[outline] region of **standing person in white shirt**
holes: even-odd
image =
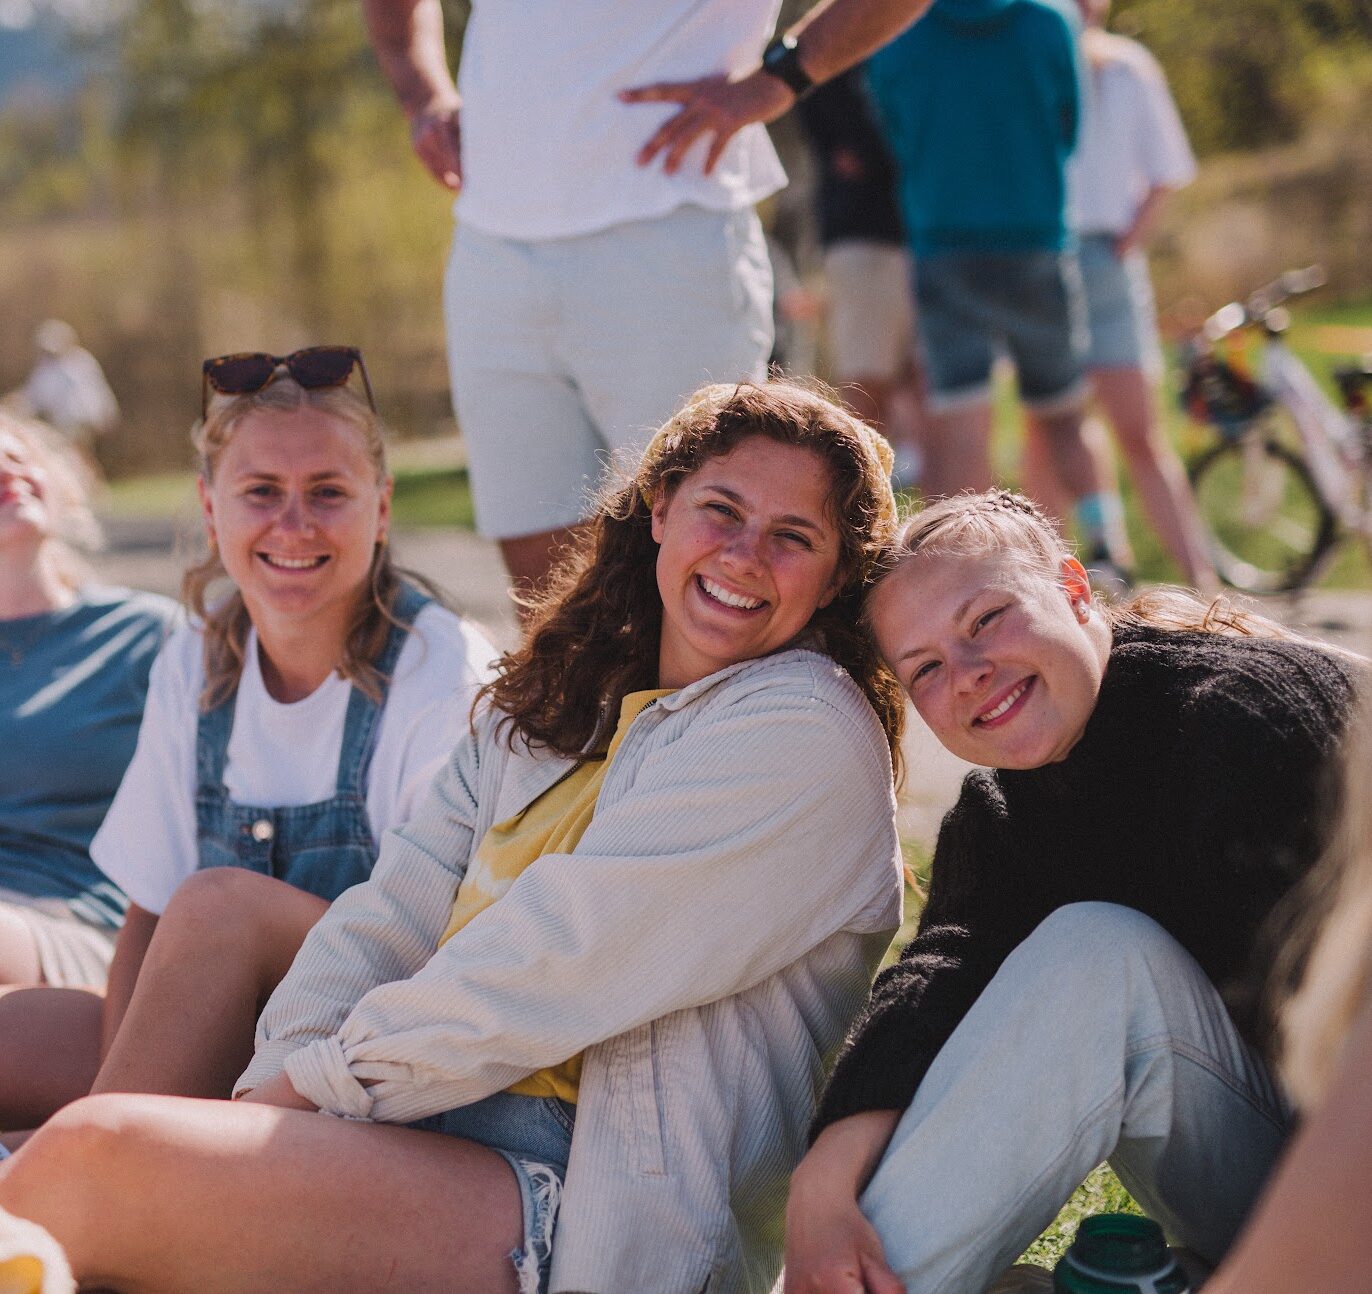
[[[1164,371],[1146,250],[1168,196],[1195,178],[1195,161],[1163,71],[1151,53],[1138,42],[1104,30],[1110,0],[1078,0],[1085,24],[1081,44],[1092,83],[1080,144],[1071,162],[1070,192],[1089,317],[1090,344],[1086,361],[1093,397],[1110,425],[1149,520],[1188,583],[1207,596],[1218,592],[1219,584],[1185,470],[1162,425],[1155,391]],[[1047,464],[1040,447],[1030,445],[1031,471],[1042,472]]]
[[[187,570],[182,592],[193,619],[169,638],[154,662],[134,756],[90,848],[93,861],[132,901],[114,951],[99,1037],[70,1040],[71,1063],[89,1084],[103,1052],[96,1088],[223,1096],[250,1055],[257,1009],[286,970],[307,932],[342,891],[369,876],[383,832],[405,819],[466,727],[469,709],[496,653],[481,633],[424,593],[392,563],[388,541],[391,490],[379,419],[369,403],[343,385],[361,360],[356,351],[331,346],[278,358],[234,356],[206,363],[208,409],[196,435],[209,557]],[[41,1108],[41,1093],[25,1093],[28,1112]],[[0,1092],[0,1109],[15,1106],[16,1092]]]
[[[416,149],[437,180],[458,194],[456,231],[445,283],[445,309],[454,408],[467,446],[478,529],[498,542],[516,587],[535,588],[587,510],[609,454],[640,446],[681,400],[705,380],[761,379],[772,344],[772,273],[754,205],[785,184],[785,175],[763,127],[754,125],[732,141],[713,172],[670,175],[632,163],[652,123],[617,100],[617,92],[642,81],[711,68],[727,72],[760,52],[776,18],[780,0],[535,1],[518,5],[476,0],[466,26],[460,72],[461,150],[458,156],[459,95],[444,61],[440,0],[366,0],[365,11],[377,54],[409,117]]]
[[[762,124],[783,115],[806,89],[860,60],[915,19],[929,0],[824,0],[766,49],[781,0],[528,0],[520,5],[474,0],[464,37],[459,86],[453,83],[444,48],[441,0],[363,0],[372,43],[410,123],[414,150],[437,180],[456,194],[458,225],[444,287],[453,403],[468,450],[478,529],[498,541],[515,585],[535,588],[587,510],[608,453],[637,445],[699,383],[761,377],[772,344],[772,275],[754,205],[787,182]]]

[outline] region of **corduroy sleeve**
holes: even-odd
[[[412,819],[383,836],[379,858],[370,878],[340,895],[307,937],[289,972],[270,998],[258,1022],[255,1057],[234,1088],[235,1097],[256,1088],[282,1070],[288,1057],[317,1040],[331,1038],[362,996],[377,985],[410,976],[430,958],[450,918],[455,895],[471,854],[477,809],[477,738],[469,732],[457,745]]]
[[[936,1055],[1008,955],[1050,911],[1046,901],[1032,891],[1005,818],[1004,805],[991,774],[976,771],[966,778],[961,796],[941,826],[934,858],[929,898],[916,934],[897,963],[878,976],[869,1004],[849,1034],[812,1126],[811,1138],[838,1119],[869,1110],[906,1108]]]
[[[648,1021],[742,991],[786,966],[841,928],[873,928],[893,915],[899,878],[889,764],[875,719],[864,705],[861,720],[811,696],[768,696],[767,702],[726,706],[692,719],[641,761],[625,794],[610,795],[612,768],[593,819],[574,853],[544,855],[409,978],[393,975],[362,997],[329,1037],[319,1037],[286,1061],[293,1084],[323,1108],[401,1123],[480,1099],[527,1074]]]

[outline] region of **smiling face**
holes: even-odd
[[[915,557],[897,568],[871,594],[870,617],[880,650],[930,729],[948,750],[969,762],[999,768],[1030,769],[1065,758],[1082,734],[1096,703],[1110,646],[1110,630],[1093,604],[1085,573],[1075,559],[1064,559],[1058,580],[1008,555],[992,553],[982,556],[944,554]]]
[[[768,655],[787,644],[805,628],[816,610],[828,605],[840,587],[839,538],[830,508],[831,472],[815,451],[752,435],[727,453],[710,459],[656,502],[652,515],[652,536],[658,544],[657,581],[663,607],[659,668],[659,686],[679,688],[737,662]]]
[[[33,448],[24,438],[0,426],[0,547],[17,559],[33,555],[52,532],[54,525],[48,492],[48,475]]]
[[[336,635],[340,647],[353,613],[364,595],[377,542],[384,536],[390,517],[390,482],[380,482],[360,431],[343,419],[309,406],[292,410],[256,409],[242,418],[215,462],[212,482],[199,484],[206,525],[228,575],[236,583],[259,634],[305,628]]]

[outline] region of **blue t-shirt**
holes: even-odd
[[[126,905],[123,895],[94,865],[87,851],[135,748],[151,664],[176,613],[175,603],[155,595],[114,588],[87,587],[72,605],[59,611],[0,621],[0,858],[0,889],[36,898],[68,900],[81,917],[101,924],[118,925]]]
[[[1077,34],[1079,19],[1071,0],[937,0],[926,15],[869,61],[869,88],[900,175],[900,199],[907,237],[916,257],[955,252],[1010,253],[1059,250],[1068,244],[1065,169],[1077,138],[1084,83]]]

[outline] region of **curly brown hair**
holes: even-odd
[[[657,546],[651,534],[652,505],[705,463],[755,435],[812,450],[830,467],[829,507],[840,538],[840,588],[828,607],[817,610],[808,625],[825,651],[854,678],[877,712],[896,762],[904,718],[904,697],[860,621],[861,596],[874,563],[894,535],[895,508],[889,480],[891,453],[886,441],[817,387],[774,379],[763,383],[717,384],[701,388],[654,436],[631,478],[607,489],[595,514],[555,569],[546,592],[536,601],[523,645],[504,656],[498,676],[482,690],[509,719],[511,742],[517,733],[529,744],[574,757],[590,747],[627,693],[657,686],[662,609],[656,574]]]

